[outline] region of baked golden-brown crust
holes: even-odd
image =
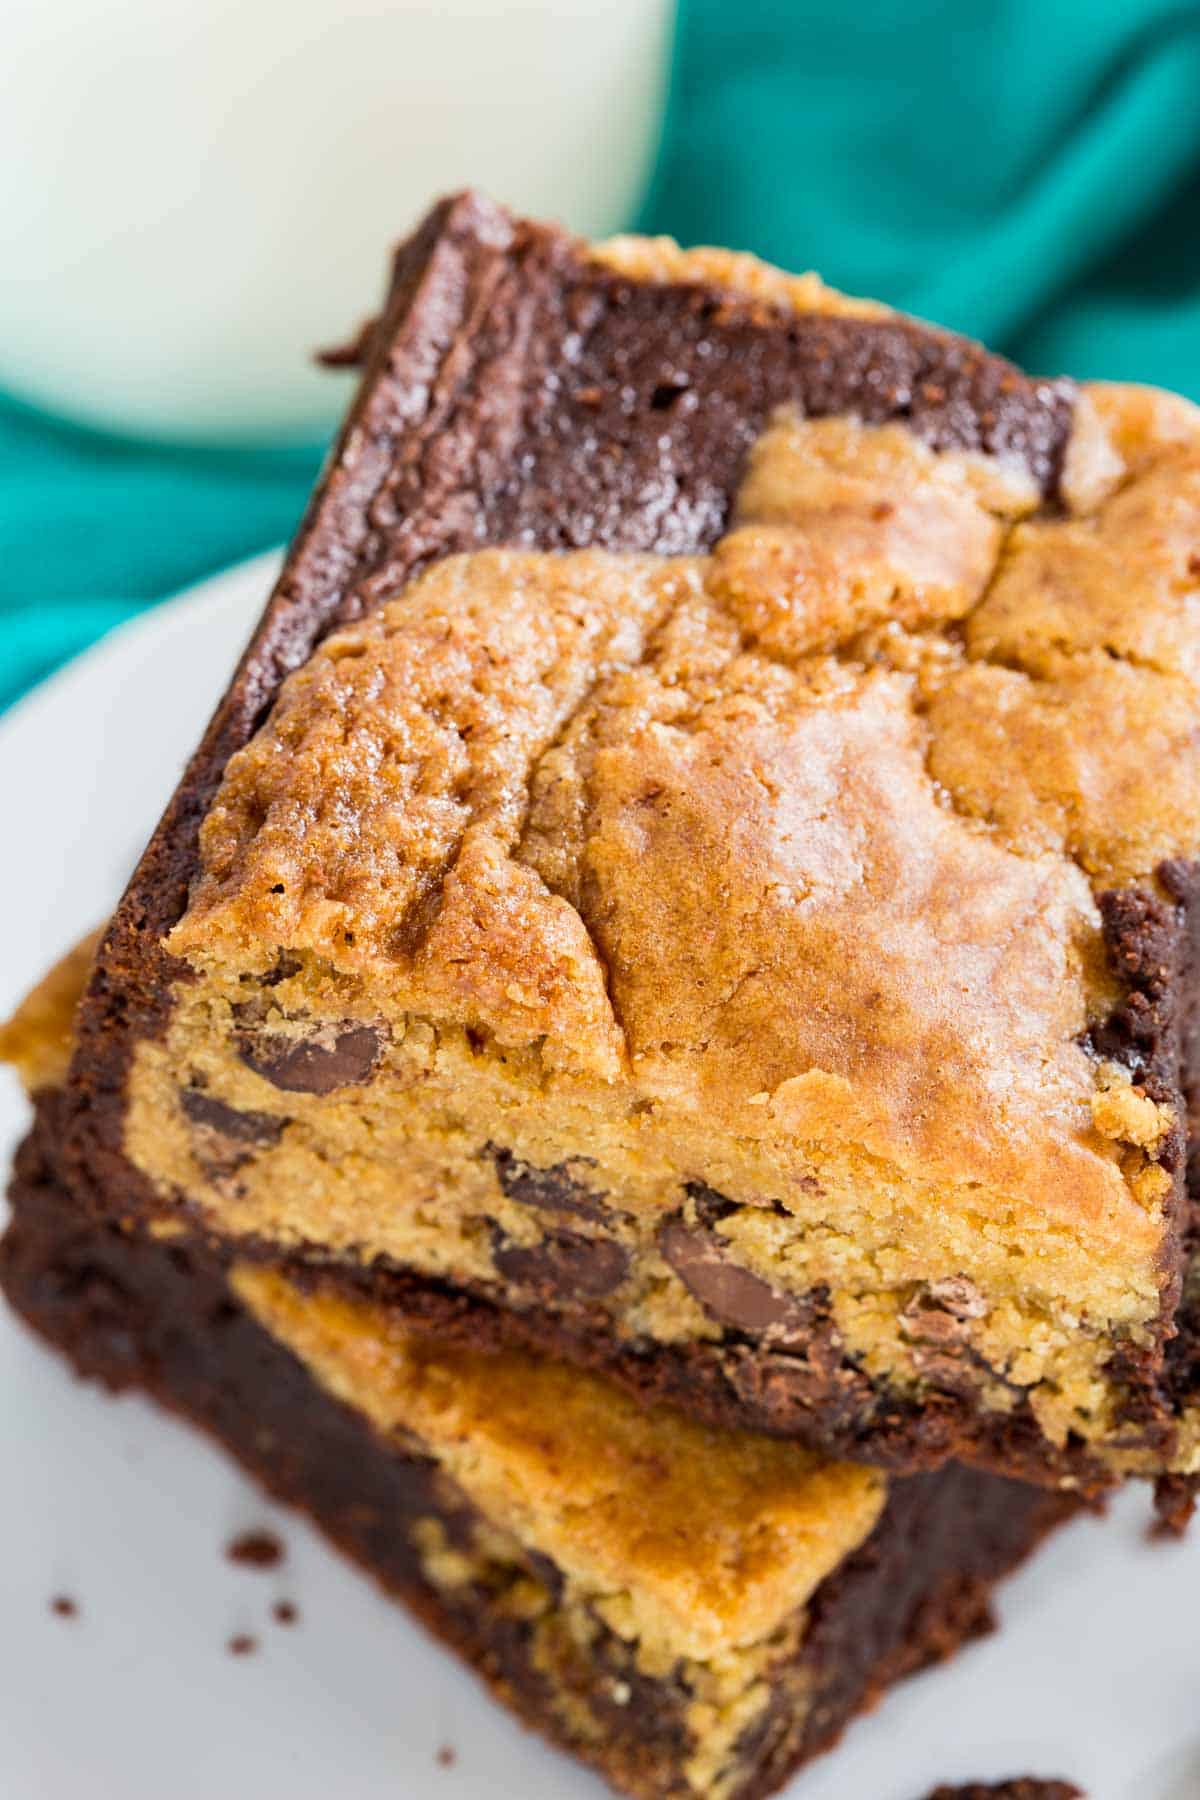
[[[1023,854],[1048,849],[1075,859],[1098,889],[1146,879],[1162,857],[1192,854],[1200,835],[1200,759],[1195,748],[1200,663],[1200,414],[1185,437],[1182,405],[1171,409],[1163,436],[1135,439],[1121,412],[1140,418],[1146,401],[1142,391],[1106,390],[1103,409],[1121,426],[1128,457],[1121,480],[1090,516],[1045,519],[1017,525],[988,593],[966,622],[967,666],[941,686],[931,705],[931,771],[969,814],[987,822]]]

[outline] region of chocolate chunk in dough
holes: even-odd
[[[234,1142],[258,1145],[272,1145],[277,1142],[287,1121],[271,1114],[237,1109],[200,1088],[189,1087],[181,1090],[180,1101],[183,1112],[192,1123],[215,1131]]]
[[[922,1284],[899,1315],[901,1325],[910,1339],[940,1345],[962,1345],[969,1342],[971,1322],[987,1316],[987,1305],[976,1286],[964,1276],[954,1276]]]
[[[493,1160],[502,1190],[508,1198],[518,1203],[539,1209],[571,1214],[601,1224],[612,1215],[600,1194],[590,1189],[564,1164],[543,1168],[523,1162],[505,1148],[489,1144],[484,1148]]]
[[[618,1288],[628,1271],[629,1257],[624,1248],[612,1239],[588,1237],[568,1230],[552,1231],[537,1245],[523,1246],[501,1239],[494,1248],[493,1259],[498,1272],[508,1280],[527,1286],[543,1288],[558,1299],[597,1299]]]
[[[666,1220],[658,1235],[660,1253],[702,1306],[724,1325],[753,1334],[770,1334],[774,1339],[803,1338],[809,1334],[811,1315],[803,1303],[779,1291],[763,1278],[731,1261],[720,1237],[702,1227],[692,1227],[678,1217]]]
[[[702,1225],[712,1227],[738,1209],[736,1203],[717,1190],[702,1182],[690,1181],[685,1184],[685,1191],[692,1202],[696,1216]]]
[[[256,1073],[282,1090],[323,1096],[343,1087],[365,1084],[370,1077],[382,1048],[382,1034],[376,1027],[351,1021],[314,1024],[299,1037],[263,1029],[241,1029],[236,1036],[237,1052],[242,1061]]]
[[[802,1355],[793,1353],[791,1346],[782,1346],[780,1352],[763,1351],[759,1346],[737,1346],[727,1369],[732,1389],[768,1431],[787,1437],[796,1433],[799,1422],[817,1410],[833,1429],[848,1431],[856,1421],[871,1414],[875,1399],[869,1378],[844,1359],[840,1339],[828,1321],[817,1320]]]

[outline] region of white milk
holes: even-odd
[[[311,350],[346,336],[378,299],[389,248],[437,194],[470,184],[536,216],[558,217],[588,235],[625,225],[642,188],[658,136],[672,8],[670,0],[192,0],[3,0],[0,88],[0,386],[85,421],[156,436],[226,439],[305,434],[328,423],[344,400],[344,382],[312,370]]]

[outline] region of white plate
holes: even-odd
[[[109,1401],[75,1383],[5,1315],[0,1321],[0,1789],[6,1800],[330,1800],[462,1800],[503,1794],[530,1800],[599,1797],[600,1784],[517,1729],[456,1664],[297,1520],[275,1516],[216,1450],[136,1400]],[[1200,1531],[1185,1547],[1147,1544],[1145,1490],[1127,1493],[1107,1521],[1073,1525],[1001,1593],[1002,1632],[949,1667],[901,1687],[829,1758],[796,1779],[802,1800],[917,1800],[937,1781],[1030,1772],[1071,1774],[1098,1800],[1200,1800]],[[0,884],[0,1011],[110,906],[204,722],[269,586],[275,559],[259,558],[115,633],[0,722],[0,841],[13,854],[8,879]],[[236,1529],[274,1519],[290,1546],[285,1569],[265,1575],[232,1567],[221,1550]],[[0,1094],[0,1152],[16,1139],[26,1110],[7,1076]],[[295,1599],[302,1619],[289,1631],[270,1622],[272,1600]],[[233,1659],[224,1646],[240,1630],[260,1638],[257,1655]],[[77,1598],[81,1616],[68,1623],[48,1610],[57,1591]],[[443,1744],[457,1752],[452,1769],[435,1760]]]

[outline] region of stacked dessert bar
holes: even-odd
[[[985,1622],[987,1587],[1074,1507],[1131,1473],[1153,1476],[1175,1517],[1200,1466],[1188,1289],[1188,1109],[1200,1053],[1194,1016],[1200,883],[1200,412],[1153,390],[1035,381],[966,340],[736,256],[635,239],[594,248],[465,196],[440,205],[398,255],[385,309],[359,341],[359,397],[243,660],[98,949],[77,1011],[70,968],[32,997],[6,1038],[38,1104],[18,1165],[2,1276],[12,1303],[90,1374],[146,1388],[207,1427],[470,1658],[510,1705],[633,1795],[765,1795],[897,1675],[948,1652]]]

